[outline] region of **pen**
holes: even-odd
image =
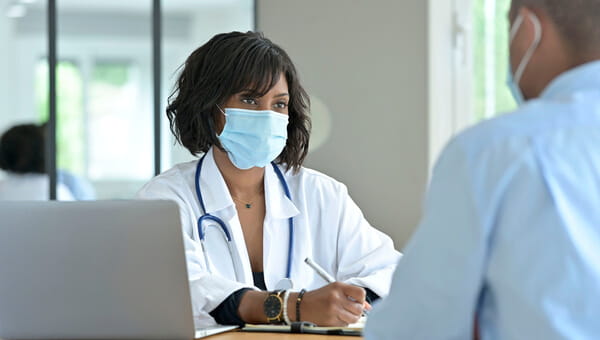
[[[316,273],[329,283],[331,283],[335,282],[335,278],[334,278],[329,274],[321,267],[309,258],[308,257],[305,259],[305,263],[309,265],[310,267],[316,271]]]
[[[309,265],[312,269],[316,271],[316,273],[329,283],[332,283],[336,281],[336,280],[321,267],[311,259],[308,256],[305,260],[305,263]],[[367,315],[368,314],[368,310],[363,310],[363,315]],[[357,301],[351,297],[347,297],[353,301]],[[367,305],[369,305],[368,302]]]

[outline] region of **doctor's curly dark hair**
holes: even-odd
[[[289,117],[287,145],[275,161],[297,171],[301,166],[308,151],[311,123],[308,111],[310,103],[308,95],[300,84],[296,70],[291,60],[285,51],[265,37],[262,33],[252,32],[232,32],[217,35],[193,52],[186,60],[173,92],[169,98],[169,104],[166,111],[170,124],[171,130],[180,144],[185,147],[194,155],[207,152],[212,145],[222,148],[217,137],[216,125],[219,113],[217,105],[221,106],[230,97],[240,92],[250,90],[252,96],[262,97],[275,85],[283,73],[288,84],[290,98],[288,107]]]

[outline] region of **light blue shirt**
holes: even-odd
[[[449,144],[436,165],[428,193],[423,218],[395,272],[390,296],[373,310],[366,326],[366,339],[471,339],[473,334],[474,316],[478,315],[481,339],[600,339],[600,62],[593,62],[567,72],[555,79],[538,99],[530,101],[516,112],[483,123],[458,136]]]

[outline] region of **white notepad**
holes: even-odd
[[[205,328],[200,329],[196,329],[195,334],[195,339],[201,338],[221,333],[229,331],[238,328],[238,326],[231,326],[215,325],[217,326],[213,326]]]
[[[344,335],[361,336],[368,317],[362,317],[357,323],[349,325],[345,327],[329,327],[309,326],[305,326],[300,329],[294,330],[292,326],[287,325],[255,324],[246,324],[242,331],[253,332],[258,332],[297,333],[317,334],[334,335]]]

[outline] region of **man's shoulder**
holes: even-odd
[[[504,154],[513,152],[519,154],[526,152],[531,141],[545,138],[555,133],[557,129],[561,129],[570,123],[568,114],[569,108],[541,100],[533,100],[514,111],[502,114],[494,118],[482,122],[460,133],[448,144],[447,151],[460,151],[478,158],[496,152]]]
[[[515,138],[525,138],[540,132],[545,124],[541,113],[544,105],[543,103],[530,103],[514,111],[501,114],[491,119],[486,120],[467,129],[458,135],[456,139],[463,143],[470,144],[476,143],[481,146],[489,146],[489,145]]]

